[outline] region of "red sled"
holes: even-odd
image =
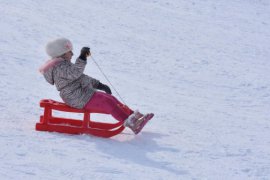
[[[73,134],[88,134],[100,137],[107,138],[114,136],[122,132],[125,128],[122,122],[111,123],[97,122],[91,120],[90,117],[91,113],[107,114],[107,113],[93,109],[89,111],[90,110],[72,108],[64,103],[59,102],[49,99],[44,99],[40,101],[40,107],[44,108],[44,114],[40,116],[40,122],[36,123],[36,131],[44,131],[64,133]],[[63,111],[63,112],[84,113],[83,120],[65,118],[57,117],[52,116],[52,110]]]

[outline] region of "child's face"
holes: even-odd
[[[72,59],[73,53],[74,52],[70,51],[64,54],[64,58],[65,60],[69,60],[70,61]]]

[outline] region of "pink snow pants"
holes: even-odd
[[[133,112],[134,111],[128,108],[128,107],[124,105],[113,96],[109,94],[103,93],[105,92],[96,91],[92,97],[85,106],[84,108],[89,110],[91,109],[95,109],[100,110],[112,115],[115,119],[122,122],[126,120],[130,114],[131,115]]]

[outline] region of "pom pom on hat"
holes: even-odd
[[[49,56],[53,58],[58,57],[66,53],[67,52],[68,52],[73,50],[73,47],[71,41],[65,38],[59,38],[57,39],[56,39],[47,43],[46,47],[46,51]]]

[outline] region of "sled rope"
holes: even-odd
[[[110,81],[109,79],[103,71],[99,65],[93,57],[92,55],[90,56],[95,64],[98,68],[99,70],[105,78],[109,83],[114,90],[117,94],[123,103],[126,105],[125,101],[123,99],[116,89]]]

